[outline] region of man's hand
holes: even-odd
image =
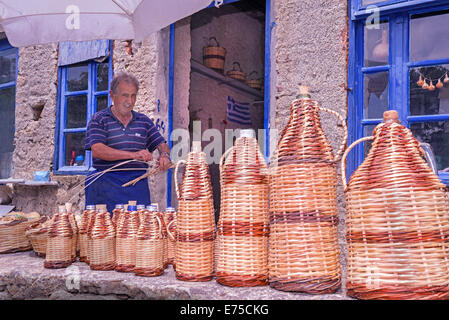
[[[160,167],[161,171],[165,171],[168,170],[171,164],[170,159],[165,153],[163,153],[159,156],[158,161],[158,167]]]
[[[143,150],[138,151],[134,153],[133,158],[133,159],[141,161],[148,162],[153,160],[153,156],[152,155],[147,149],[143,149]]]

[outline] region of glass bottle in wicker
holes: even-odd
[[[230,148],[222,157],[220,163],[221,200],[220,215],[217,227],[217,246],[216,279],[220,284],[236,287],[266,285],[268,281],[268,225],[269,221],[268,212],[268,170],[264,157],[261,153],[253,130],[242,130],[240,137],[236,139],[234,147]]]
[[[116,271],[125,272],[133,272],[136,261],[136,239],[138,228],[138,219],[137,206],[133,205],[128,205],[128,208],[120,216],[117,223],[116,234]]]
[[[176,178],[180,164],[185,163],[184,171],[182,181],[179,187],[175,183],[178,202],[176,244],[176,253],[175,257],[176,265],[176,278],[180,280],[189,281],[208,281],[212,280],[214,272],[214,255],[215,223],[212,190],[210,175],[205,153],[201,151],[201,142],[195,141],[186,161],[182,160],[177,163],[175,171]]]
[[[336,291],[341,283],[341,271],[337,233],[338,218],[336,189],[337,181],[337,162],[341,155],[346,141],[347,132],[344,120],[338,113],[320,106],[316,101],[311,99],[307,87],[301,87],[299,96],[290,104],[290,119],[282,133],[270,167],[270,235],[269,258],[269,278],[270,286],[278,290],[304,292],[314,294],[331,293]],[[319,111],[324,111],[338,118],[344,131],[343,140],[337,153],[333,155],[333,149],[323,130]]]
[[[108,211],[106,205],[101,205],[95,217],[92,228],[88,231],[88,236],[91,240],[91,254],[89,262],[91,270],[114,270],[116,258],[115,251],[115,229]]]
[[[44,268],[64,268],[68,266],[72,263],[72,248],[73,230],[70,221],[69,216],[66,211],[65,206],[59,206],[58,213],[54,215],[53,222],[49,229],[47,237],[47,244],[46,255],[44,263]]]
[[[145,276],[149,277],[162,275],[164,271],[164,263],[163,258],[164,242],[162,232],[162,222],[155,206],[147,206],[147,209],[142,211],[140,217],[141,221],[137,235],[136,244],[136,265],[134,269],[134,273],[139,276]]]
[[[88,229],[89,219],[91,215],[95,213],[95,206],[93,205],[87,205],[85,210],[83,212],[80,225],[79,228],[79,237],[80,247],[79,260],[82,262],[87,262],[87,237],[88,239],[87,233]]]
[[[175,260],[176,238],[176,211],[174,207],[167,207],[164,215],[164,219],[166,223],[167,233],[168,237],[167,254],[167,259],[169,264],[173,265],[174,269],[175,267]]]
[[[124,205],[122,204],[116,204],[114,209],[113,210],[113,214],[112,221],[115,227],[117,226],[117,224],[120,214],[124,212]]]
[[[384,115],[384,122],[375,127],[372,136],[359,139],[348,147],[342,159],[342,172],[345,172],[345,160],[350,150],[362,141],[372,140],[372,145],[366,158],[353,174],[346,186],[346,176],[342,175],[345,191],[347,216],[346,220],[348,249],[348,262],[347,289],[348,295],[363,299],[449,299],[449,204],[446,187],[423,159],[424,152],[410,130],[399,123],[397,111],[386,111]]]
[[[89,213],[87,229],[87,251],[86,263],[89,264],[90,264],[90,258],[92,255],[92,240],[88,235],[89,235],[94,223],[95,217],[98,212],[100,208],[100,206],[96,205],[94,210],[91,210]]]

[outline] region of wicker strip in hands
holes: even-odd
[[[177,224],[176,241],[176,253],[175,257],[176,265],[176,278],[185,281],[208,281],[212,280],[214,273],[214,256],[215,224],[212,190],[208,165],[206,161],[206,156],[204,152],[198,151],[198,147],[188,154],[187,160],[178,162],[175,172],[176,178],[180,163],[186,163],[183,178],[179,190],[177,184],[175,185],[178,198]]]
[[[115,270],[122,272],[133,272],[135,266],[136,260],[136,239],[138,228],[138,216],[137,211],[131,211],[125,210],[120,216],[117,222],[116,233],[116,266]]]
[[[373,133],[374,137],[366,137],[355,142],[346,150],[342,160],[342,169],[345,170],[346,156],[353,147],[362,141],[374,139],[368,155],[365,160],[354,173],[346,186],[346,176],[342,175],[346,198],[347,217],[348,265],[348,280],[347,285],[348,295],[363,299],[449,299],[449,200],[444,186],[423,159],[423,151],[409,129],[399,124],[397,113],[390,111],[384,114],[384,122],[375,127]]]
[[[89,258],[90,268],[93,270],[114,270],[116,258],[115,251],[115,229],[111,219],[110,214],[105,207],[96,214],[92,228],[88,231],[88,237],[91,241],[91,255]]]
[[[250,137],[240,137],[235,141],[235,146],[227,151],[222,157],[220,164],[221,196],[220,216],[217,228],[217,239],[216,280],[221,284],[234,287],[266,285],[268,281],[268,187],[267,165],[258,147],[256,138]],[[229,153],[226,161],[222,162]]]
[[[162,231],[162,222],[157,212],[144,210],[140,216],[140,224],[136,241],[136,264],[134,269],[134,273],[139,276],[145,276],[149,277],[162,275],[164,272],[164,258],[163,254],[164,246],[164,241]]]
[[[46,255],[44,265],[45,268],[64,268],[68,266],[72,263],[72,250],[73,230],[71,225],[69,216],[67,213],[60,210],[53,218],[53,222],[50,227],[48,233]]]
[[[270,167],[270,229],[269,270],[270,286],[279,290],[304,292],[313,294],[332,293],[338,289],[341,283],[341,271],[337,233],[338,218],[336,193],[337,175],[336,163],[341,155],[346,142],[347,131],[344,119],[336,112],[319,106],[317,102],[311,99],[305,94],[292,102],[289,122],[283,131],[273,160]],[[340,147],[335,156],[322,128],[319,111],[325,111],[337,117],[343,126],[344,137]]]

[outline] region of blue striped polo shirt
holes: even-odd
[[[145,115],[138,112],[132,111],[132,119],[126,127],[112,114],[111,106],[94,114],[89,122],[87,129],[85,149],[90,151],[93,144],[102,143],[112,148],[131,152],[135,152],[140,150],[147,149],[152,152],[162,143],[166,142],[156,128],[153,122]],[[93,158],[93,167],[98,170],[103,170],[111,167],[125,160],[111,161],[107,161],[97,158]],[[147,168],[147,164],[140,162],[131,162],[125,165],[116,168]]]

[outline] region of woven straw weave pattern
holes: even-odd
[[[132,272],[135,266],[136,260],[136,239],[138,228],[138,216],[137,211],[124,211],[120,216],[117,223],[116,234],[116,271],[127,272]]]
[[[72,262],[72,250],[73,230],[70,221],[69,215],[66,213],[59,213],[54,215],[53,222],[49,229],[48,233],[46,255],[44,265],[45,268],[63,268],[69,266]]]
[[[95,215],[95,217],[93,225],[88,234],[88,236],[91,240],[91,251],[92,255],[90,257],[90,268],[94,270],[115,270],[115,229],[111,219],[109,212],[100,212]]]

